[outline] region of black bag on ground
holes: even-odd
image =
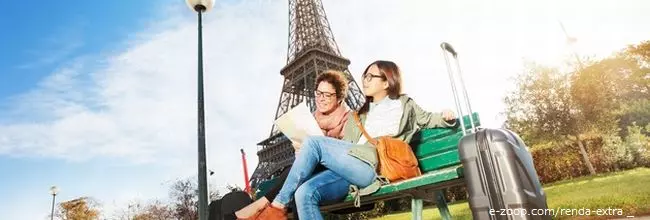
[[[250,196],[246,192],[240,191],[234,191],[236,192],[231,192],[223,196],[220,203],[220,209],[217,209],[221,212],[216,214],[219,215],[214,217],[211,214],[209,217],[210,220],[236,220],[235,214],[233,213],[245,207],[253,202]],[[211,209],[212,211],[212,206]]]
[[[209,204],[209,210],[208,219],[211,220],[223,220],[223,216],[221,212],[221,204],[222,200],[220,199],[213,201]]]

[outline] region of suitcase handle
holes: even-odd
[[[453,47],[451,46],[452,45],[446,42],[442,42],[444,43],[440,43],[442,44],[440,45],[442,49],[447,51],[452,54],[456,59],[457,55],[457,54]]]
[[[465,101],[466,106],[469,112],[469,117],[471,125],[471,131],[472,133],[476,131],[475,124],[472,115],[473,113],[463,78],[460,66],[458,59],[456,50],[450,44],[446,42],[442,42],[440,45],[443,51],[443,55],[447,68],[455,103],[461,125],[462,131],[465,136],[467,132],[463,118],[464,115],[462,109],[456,86],[453,75],[453,71],[450,64],[449,59],[447,52],[452,54],[455,59],[462,90]]]

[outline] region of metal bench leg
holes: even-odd
[[[436,205],[440,213],[441,218],[444,220],[451,220],[452,218],[448,208],[446,200],[445,201],[444,191],[440,190],[436,190],[438,191],[435,191]]]
[[[415,220],[421,220],[424,218],[422,217],[423,211],[423,200],[421,199],[417,199],[413,198],[412,201],[412,219]]]

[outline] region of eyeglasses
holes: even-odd
[[[320,98],[324,97],[325,98],[331,99],[329,98],[335,97],[336,93],[324,92],[323,92],[316,90],[315,92],[315,96]]]
[[[382,75],[376,75],[369,73],[364,73],[362,76],[363,80],[367,82],[371,81],[374,78],[379,78],[385,80],[386,80],[386,76]]]

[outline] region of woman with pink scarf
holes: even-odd
[[[339,139],[343,138],[343,128],[347,121],[349,110],[344,103],[347,93],[347,86],[348,82],[343,73],[337,71],[329,70],[319,75],[316,80],[317,88],[315,92],[316,109],[314,116],[324,135],[330,137]],[[275,185],[266,195],[235,213],[236,219],[255,219],[260,212],[262,210],[270,204],[281,189],[292,166],[287,166],[279,177]],[[315,173],[325,170],[323,165],[317,167]],[[297,155],[300,149],[300,145],[293,145]]]

